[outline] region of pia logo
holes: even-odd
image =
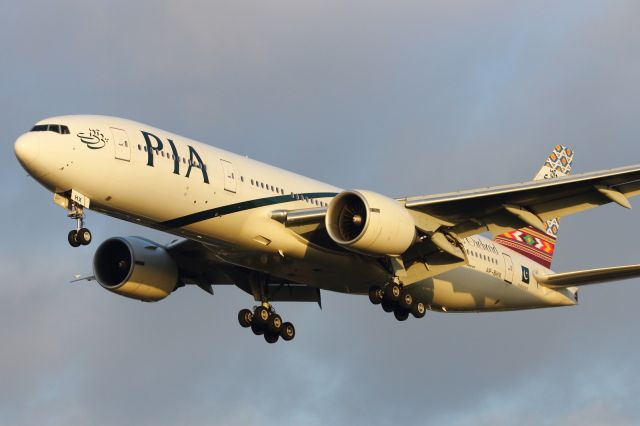
[[[102,134],[98,129],[89,129],[89,132],[87,133],[82,132],[77,134],[77,136],[81,141],[82,143],[86,144],[88,148],[93,149],[100,149],[104,147],[109,140],[109,139]]]

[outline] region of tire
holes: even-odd
[[[384,292],[382,288],[377,286],[374,286],[369,289],[369,299],[372,304],[376,305],[381,303],[384,297]]]
[[[261,335],[265,332],[261,325],[257,324],[254,320],[250,326],[252,331],[255,335]]]
[[[265,332],[264,334],[264,338],[266,342],[272,344],[277,342],[280,336],[278,333],[269,332]]]
[[[388,313],[393,312],[394,308],[394,304],[395,303],[384,300],[383,300],[381,304],[384,311]]]
[[[82,244],[81,243],[78,239],[78,232],[75,230],[73,230],[69,232],[68,237],[68,241],[71,246],[75,248],[80,246]]]
[[[390,283],[385,287],[384,292],[384,299],[388,301],[395,302],[400,298],[401,290],[400,286],[399,285],[394,283]]]
[[[394,315],[397,320],[400,321],[406,321],[409,315],[409,311],[403,309],[397,308],[394,311]]]
[[[413,297],[410,293],[405,290],[403,290],[397,303],[399,307],[405,310],[410,311],[412,307],[413,303]]]
[[[253,322],[256,323],[261,326],[266,326],[269,319],[270,314],[268,309],[263,306],[258,306],[255,310],[253,314]]]
[[[82,228],[78,231],[77,235],[77,239],[80,243],[82,245],[88,245],[91,243],[92,239],[92,235],[88,228]]]
[[[292,340],[295,336],[295,329],[292,323],[288,322],[284,322],[286,323],[283,323],[280,331],[280,334],[283,339],[283,340],[288,341]]]
[[[282,318],[277,314],[274,314],[270,315],[268,320],[267,327],[268,332],[278,334],[280,331],[282,327]]]
[[[424,303],[420,302],[416,302],[413,306],[411,311],[413,316],[416,318],[421,318],[425,316],[426,312],[426,307]]]
[[[243,328],[247,328],[251,326],[252,322],[253,316],[252,312],[248,309],[243,309],[239,311],[238,316],[238,320],[240,324]]]

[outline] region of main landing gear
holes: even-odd
[[[250,328],[255,335],[263,335],[265,340],[269,343],[274,343],[278,341],[280,337],[286,341],[292,340],[295,336],[295,329],[292,323],[288,322],[283,322],[281,317],[277,314],[269,303],[265,302],[254,308],[253,312],[248,309],[242,309],[238,314],[238,319],[241,326],[245,328]]]
[[[68,242],[73,247],[78,247],[81,245],[89,245],[92,239],[92,235],[88,228],[84,228],[84,214],[83,207],[75,202],[71,202],[71,208],[68,217],[72,219],[76,220],[76,229],[70,231],[68,235]]]
[[[421,318],[425,316],[426,311],[426,307],[425,303],[414,299],[413,295],[409,292],[400,284],[396,282],[391,282],[383,287],[375,286],[371,287],[369,291],[369,298],[372,304],[380,304],[385,312],[393,312],[395,317],[399,321],[404,321],[408,318],[410,314],[417,318]]]

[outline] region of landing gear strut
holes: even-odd
[[[371,287],[369,291],[369,298],[372,304],[380,304],[385,312],[392,312],[398,321],[404,321],[408,318],[410,314],[417,318],[421,318],[425,316],[426,310],[426,306],[424,302],[415,299],[412,294],[405,289],[400,283],[393,281],[383,287],[375,286]]]
[[[68,235],[68,242],[73,247],[78,247],[81,245],[89,245],[92,239],[92,233],[84,225],[84,212],[82,206],[72,201],[70,211],[68,215],[69,218],[76,220],[76,229],[70,231]]]
[[[281,338],[285,341],[291,341],[295,336],[295,329],[292,323],[288,322],[283,322],[282,319],[268,302],[264,302],[260,305],[255,307],[253,311],[246,309],[242,309],[238,314],[238,319],[241,326],[245,328],[251,328],[254,334],[259,335],[263,335],[265,340],[269,343],[275,343]]]

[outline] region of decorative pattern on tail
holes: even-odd
[[[559,218],[554,218],[546,222],[546,233],[543,233],[532,227],[526,227],[511,231],[500,235],[495,238],[495,242],[511,249],[531,259],[545,267],[550,268],[552,259],[555,249],[556,240],[559,227]],[[574,154],[572,149],[560,145],[556,145],[540,170],[535,177],[534,180],[554,178],[569,175],[571,170]]]

